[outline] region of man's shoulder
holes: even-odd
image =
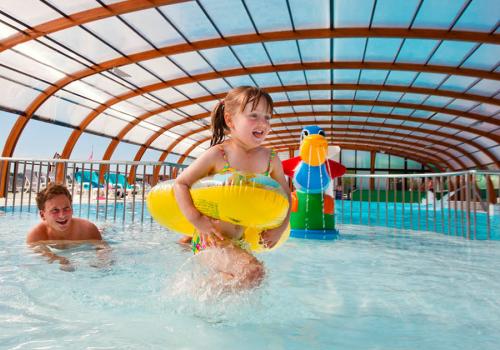
[[[40,241],[48,240],[48,232],[47,227],[45,223],[41,222],[42,223],[39,223],[29,231],[26,241],[28,243],[34,243]]]
[[[93,239],[100,240],[103,238],[102,237],[99,230],[96,225],[92,222],[88,220],[80,218],[73,218],[73,220],[75,224],[74,230],[78,230],[83,237],[84,235],[83,239]]]

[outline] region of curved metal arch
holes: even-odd
[[[274,87],[266,88],[266,91],[271,92],[313,90],[322,90],[329,89],[352,90],[391,91],[406,93],[430,94],[439,96],[469,100],[496,105],[500,105],[500,101],[492,98],[449,91],[443,91],[421,88],[410,88],[406,87],[368,84],[316,84],[312,85],[297,85],[281,87]],[[76,130],[72,132],[66,143],[65,147],[61,155],[62,158],[69,158],[74,147],[78,139],[86,127],[99,115],[106,109],[117,103],[121,102],[129,98],[160,89],[165,87],[167,83],[157,83],[122,95],[107,101],[91,112],[82,122]],[[120,140],[135,126],[141,121],[145,120],[150,117],[169,110],[186,106],[197,103],[210,101],[214,99],[219,99],[224,97],[225,93],[203,96],[198,98],[177,102],[168,107],[162,107],[144,114],[131,121],[127,126],[120,131],[116,138]]]
[[[0,52],[7,50],[19,44],[69,28],[80,25],[114,16],[122,15],[128,13],[166,5],[184,2],[189,0],[136,0],[132,1],[125,1],[89,9],[71,14],[66,17],[62,17],[46,22],[39,24],[34,27],[8,37],[0,41]]]
[[[284,40],[295,40],[319,38],[354,37],[393,37],[410,38],[417,37],[428,38],[429,30],[407,30],[388,28],[369,29],[365,28],[343,28],[337,29],[308,30],[239,35],[224,38],[203,40],[195,42],[168,46],[112,59],[71,74],[61,79],[40,93],[17,120],[12,128],[1,156],[10,157],[24,128],[33,115],[44,102],[58,91],[70,83],[115,67],[160,57],[193,51],[222,47],[230,45],[251,44],[250,43]],[[318,63],[304,63],[304,67],[319,67],[327,65],[333,68],[360,69],[360,65],[367,69],[400,70],[420,71],[458,75],[468,75],[495,80],[500,80],[500,74],[476,69],[454,68],[447,66],[436,66],[413,64],[385,63],[375,62],[338,62],[334,63],[326,62]],[[447,31],[439,31],[439,36],[434,30],[433,34],[442,39],[458,40],[457,32]],[[500,35],[494,34],[487,34],[484,38],[498,43]],[[280,68],[287,70],[287,64],[275,66],[275,70]]]
[[[351,133],[362,134],[374,133],[389,136],[388,139],[392,140],[392,136],[402,137],[414,140],[428,142],[429,139],[419,136],[400,133],[378,130],[364,130],[345,128],[324,128],[325,132],[329,133],[333,138],[337,137],[337,133],[344,133],[339,135],[341,136],[351,134]],[[435,140],[432,144],[440,145],[447,148],[456,148],[463,155],[470,159],[475,166],[481,169],[481,164],[465,150],[461,147],[442,141]],[[299,134],[292,136],[291,134],[296,132],[300,133],[301,129],[294,129],[290,130],[285,130],[275,131],[273,135],[290,133],[290,137],[268,137],[263,145],[267,146],[268,142],[271,143],[276,140],[285,140],[294,137],[298,140],[301,136]],[[450,154],[446,151],[440,151],[447,155],[461,165],[466,166],[460,163],[459,159]],[[370,139],[384,139],[374,136],[369,136]],[[419,148],[423,145],[417,144]]]
[[[168,149],[161,154],[160,161],[165,160],[166,156],[184,139],[192,135],[210,129],[207,126],[192,130],[178,139],[170,145]],[[453,139],[470,145],[485,153],[498,167],[500,163],[492,153],[474,142],[470,140],[457,136],[453,136]],[[366,122],[350,121],[349,125],[369,126],[378,127],[387,127],[387,124]],[[329,126],[336,125],[345,125],[345,123],[340,121],[317,121],[316,125],[325,125]],[[407,126],[400,126],[400,129],[419,132],[428,132],[430,130]],[[289,127],[287,126],[305,125],[310,123],[293,122],[289,123],[279,123],[274,126],[282,126]],[[481,165],[475,157],[465,152],[464,154],[475,164]],[[450,139],[450,135],[437,131],[432,131],[433,134]],[[289,133],[288,129],[283,131],[274,131],[274,133]],[[438,144],[435,140],[426,139],[426,141]],[[408,134],[401,134],[407,137],[416,138],[416,136],[406,135]],[[362,132],[360,129],[353,129],[353,131]],[[291,112],[290,116],[293,117],[297,115]],[[141,154],[137,159],[137,156],[134,160],[140,160]],[[450,147],[456,147],[458,146],[452,145]],[[146,147],[145,147],[143,152],[145,151]]]
[[[391,138],[386,138],[374,136],[367,137],[363,137],[362,133],[359,135],[352,135],[349,133],[346,133],[334,136],[339,140],[335,142],[339,142],[346,141],[351,139],[360,140],[358,139],[367,140],[371,140],[369,141],[384,143],[388,145],[397,144],[402,144],[407,145],[419,150],[435,150],[447,156],[454,161],[463,168],[466,168],[465,164],[457,157],[453,155],[447,151],[439,150],[434,148],[430,148],[424,149],[421,145],[417,143],[404,140],[399,140]],[[288,136],[281,139],[277,138],[272,141],[277,140],[281,142],[266,142],[263,146],[270,147],[279,146],[279,145],[288,141],[298,141],[297,137],[292,137]],[[443,159],[433,153],[428,154],[433,154],[440,159]],[[471,159],[473,163],[477,163],[475,161]],[[444,158],[442,161],[444,162]]]
[[[408,155],[408,158],[414,159],[417,158],[414,154],[408,153],[406,148],[400,148],[398,144],[394,145],[388,146],[387,147],[385,143],[369,142],[367,143],[379,145],[380,149],[401,149],[399,156],[403,155],[406,156]],[[193,150],[202,143],[208,141],[210,138],[204,138],[191,146],[179,159],[178,163],[183,165],[183,162],[192,151]],[[449,169],[453,169],[449,163],[443,159],[433,154],[428,154],[430,153],[424,151],[421,153],[425,153],[431,158],[420,157],[423,159],[429,160],[434,158],[439,162],[444,163]],[[442,169],[444,169],[432,161],[430,163],[436,165]],[[422,159],[418,162],[422,163]],[[360,139],[364,141],[366,139]],[[294,142],[293,145],[297,145]],[[356,147],[352,148],[356,150]]]
[[[500,142],[500,136],[494,135],[475,129],[468,128],[460,125],[433,120],[425,120],[418,118],[405,116],[391,115],[380,113],[373,113],[357,112],[353,113],[343,112],[323,112],[319,113],[299,112],[301,113],[279,114],[274,115],[277,117],[284,118],[290,116],[296,117],[305,116],[323,115],[332,116],[351,116],[372,117],[395,120],[410,121],[420,123],[425,123],[442,127],[452,127],[455,129],[463,131],[472,132],[478,135],[492,139],[493,141]],[[182,120],[170,123],[163,127],[149,138],[144,144],[146,148],[148,147],[164,132],[176,126],[189,122],[202,119],[208,117],[209,113],[204,113],[193,116],[188,120]],[[138,160],[137,156],[141,150],[141,148],[133,159]],[[478,149],[483,150],[483,148],[475,145]],[[271,126],[279,126],[279,124],[274,124]],[[349,104],[354,104],[355,100]],[[453,135],[447,136],[453,138]]]
[[[287,91],[326,90],[357,90],[380,91],[423,94],[466,100],[495,105],[500,105],[500,100],[495,99],[482,96],[455,92],[451,91],[390,85],[360,84],[314,84],[310,85],[299,85],[266,87],[265,90],[270,93]],[[171,86],[171,82],[163,82],[149,85],[126,93],[111,99],[103,103],[87,115],[76,130],[69,137],[61,154],[61,158],[65,159],[69,159],[78,139],[89,124],[108,108],[115,104],[136,96],[155,91]],[[226,93],[220,93],[218,94],[202,96],[194,99],[181,101],[170,105],[161,107],[143,114],[130,122],[120,131],[116,137],[118,140],[122,140],[130,130],[141,122],[154,115],[174,109],[200,103],[224,98]],[[225,77],[230,77],[223,71],[219,73]],[[269,66],[271,72],[274,66]]]

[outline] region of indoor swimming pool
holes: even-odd
[[[250,292],[235,294],[218,294],[195,281],[204,273],[189,251],[175,243],[179,237],[146,220],[144,224],[97,221],[112,249],[111,258],[113,264],[95,267],[96,253],[88,246],[58,251],[74,263],[75,272],[60,271],[58,264],[49,264],[29,250],[24,243],[26,231],[38,221],[34,213],[6,213],[1,215],[0,245],[0,343],[5,349],[60,348],[69,347],[119,349],[155,348],[212,349],[224,347],[244,349],[415,349],[429,348],[450,349],[496,349],[499,342],[500,302],[498,295],[500,284],[500,246],[498,241],[473,240],[433,233],[362,225],[340,225],[341,239],[334,241],[312,241],[291,239],[277,251],[259,255],[266,267],[267,274],[264,285]]]

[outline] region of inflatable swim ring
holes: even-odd
[[[254,252],[269,250],[259,244],[260,234],[263,230],[278,227],[284,220],[288,211],[289,202],[286,194],[279,183],[268,176],[237,172],[230,172],[222,174],[216,174],[199,180],[192,186],[190,191],[195,207],[203,214],[210,217],[245,227],[244,238]],[[150,213],[157,222],[168,229],[190,236],[195,232],[195,227],[185,218],[177,204],[173,191],[174,179],[158,184],[152,188],[147,197],[147,206]],[[287,230],[273,249],[283,243],[289,237],[289,230]]]

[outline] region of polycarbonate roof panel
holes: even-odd
[[[469,159],[460,152],[474,152],[471,156],[485,166],[497,166],[499,160],[485,157],[480,147],[494,147],[500,140],[500,55],[499,24],[500,4],[494,0],[310,0],[258,0],[250,1],[216,0],[186,1],[157,7],[152,3],[123,3],[119,0],[97,1],[86,0],[19,1],[5,0],[0,8],[0,39],[0,80],[3,92],[0,98],[0,109],[41,119],[114,137],[129,129],[124,140],[140,145],[155,138],[152,147],[165,149],[180,136],[209,124],[208,114],[221,96],[234,86],[255,85],[272,90],[276,113],[294,115],[289,118],[274,117],[272,123],[298,123],[292,127],[279,128],[283,133],[272,137],[297,145],[301,124],[318,123],[329,129],[331,120],[336,122],[332,127],[353,129],[368,147],[380,147],[373,141],[378,129],[408,134],[406,141],[420,143],[414,136],[427,137],[433,149],[442,149],[431,143],[441,139],[460,145],[459,136],[471,141],[472,145],[454,150],[456,157]],[[175,151],[182,153],[211,134],[205,130],[194,134],[176,147]],[[69,27],[63,21],[47,23],[77,13]],[[209,145],[207,140],[195,148],[190,155],[199,154]],[[91,14],[102,4],[111,6],[93,19]],[[371,128],[361,123],[385,123],[385,128]],[[167,132],[160,129],[174,122],[179,125]],[[422,132],[403,130],[400,126],[419,127]],[[434,129],[447,136],[432,137]],[[35,30],[25,34],[20,32],[31,26]],[[204,117],[195,121],[187,116]],[[437,159],[448,159],[437,152]],[[98,115],[90,112],[99,107]],[[350,142],[355,149],[359,142]],[[399,139],[396,135],[388,145]],[[446,123],[446,127],[431,123]],[[477,123],[485,118],[490,122]]]

